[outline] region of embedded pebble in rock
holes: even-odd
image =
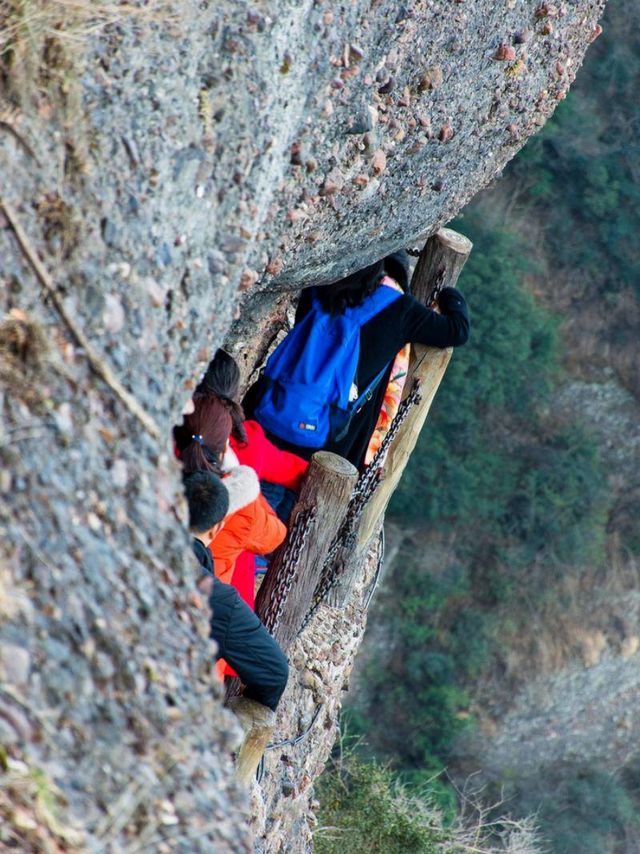
[[[533,15],[537,18],[554,17],[557,15],[557,11],[556,7],[551,4],[547,3],[541,3],[535,10]]]
[[[245,270],[240,277],[239,288],[242,292],[248,289],[259,279],[258,273],[254,270]]]
[[[359,62],[363,60],[365,56],[364,50],[354,43],[349,44],[349,57],[352,62]]]
[[[128,469],[126,461],[123,459],[116,459],[111,468],[111,477],[114,485],[119,488],[125,488],[128,480]]]
[[[494,54],[494,59],[502,61],[510,61],[515,60],[516,56],[516,51],[512,46],[502,43],[496,50]]]
[[[266,268],[266,272],[270,275],[275,276],[279,274],[282,270],[284,265],[283,259],[280,257],[275,257],[270,260]]]
[[[123,327],[125,320],[125,312],[121,300],[117,295],[111,294],[106,294],[104,298],[105,300],[105,306],[102,317],[105,329],[112,334],[119,332]]]
[[[28,680],[30,669],[31,659],[28,650],[22,647],[9,643],[3,643],[0,647],[0,681],[7,685],[14,685],[18,687],[24,686]]]
[[[423,92],[429,90],[435,90],[441,88],[443,81],[443,72],[441,66],[436,65],[425,72],[420,79],[418,86],[419,91]]]
[[[453,128],[449,122],[443,124],[439,132],[438,139],[442,142],[447,142],[453,138],[454,134]]]
[[[372,114],[368,108],[361,111],[351,119],[349,121],[346,129],[346,133],[353,134],[365,134],[373,128],[373,123]]]
[[[372,160],[372,167],[374,174],[379,175],[386,170],[387,158],[385,152],[379,148],[374,154]]]

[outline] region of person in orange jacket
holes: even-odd
[[[241,599],[233,587],[220,581],[214,574],[214,564],[208,545],[224,525],[231,497],[223,482],[212,473],[200,471],[184,478],[185,495],[189,509],[189,526],[194,537],[193,548],[200,567],[200,577],[197,582],[198,590],[207,596],[211,610],[210,637],[216,641],[218,648],[217,672],[223,655],[233,663],[245,684],[244,697],[265,706],[274,712],[286,687],[288,676],[288,662],[280,647],[257,617]]]
[[[257,473],[250,466],[238,465],[230,469],[224,477],[223,481],[229,492],[232,505],[238,508],[226,517],[224,526],[212,541],[210,547],[214,560],[216,574],[221,580],[231,582],[246,602],[253,608],[253,572],[250,579],[250,593],[249,597],[241,582],[246,579],[238,576],[236,562],[239,556],[245,551],[260,555],[269,553],[279,546],[286,537],[287,530],[260,492]]]
[[[223,463],[225,453],[228,449],[228,438],[231,431],[232,420],[227,406],[215,397],[196,394],[194,398],[194,411],[184,417],[180,432],[182,446],[177,442],[185,476],[198,471],[208,471],[222,477],[229,493],[230,507],[222,528],[209,545],[214,561],[216,577],[238,588],[234,572],[236,560],[243,551],[248,550],[256,554],[266,554],[278,546],[286,537],[286,527],[277,517],[261,494],[257,474],[250,466],[234,465],[226,470]],[[190,434],[190,441],[185,441]]]
[[[261,503],[263,509],[271,502],[281,520],[286,520],[308,467],[308,462],[294,454],[281,450],[268,440],[262,427],[255,421],[245,421],[242,409],[237,402],[239,395],[240,371],[234,359],[222,349],[218,348],[197,388],[193,398],[199,408],[206,409],[200,401],[203,396],[224,406],[232,422],[229,441],[230,449],[225,455],[222,465],[224,471],[231,472],[238,464],[251,467],[262,482],[261,488],[270,490]],[[255,569],[256,555],[268,554],[272,550],[259,551],[248,546],[236,558],[232,582],[244,600],[251,608],[255,608]],[[190,421],[185,418],[185,423],[174,430],[174,438],[178,455],[182,456],[182,448],[191,441]],[[268,522],[264,521],[263,529],[267,538],[274,527],[273,519],[269,518]],[[273,484],[277,484],[275,494],[281,505],[288,503],[288,508],[284,511],[271,499],[274,492]],[[222,543],[224,550],[231,544],[232,533],[228,532]]]

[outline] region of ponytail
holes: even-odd
[[[222,477],[221,455],[217,456],[205,445],[201,442],[197,442],[195,435],[191,442],[181,451],[181,458],[183,466],[183,472],[185,476],[201,471],[211,472],[219,477]]]
[[[232,417],[226,405],[217,398],[201,394],[194,394],[194,412],[184,416],[182,425],[174,429],[174,436],[183,464],[185,475],[198,471],[208,471],[221,476],[221,462],[233,424]]]
[[[247,445],[247,436],[244,425],[245,416],[241,405],[235,401],[225,399],[222,401],[229,406],[229,411],[232,421],[232,427],[231,434],[236,440],[244,445]]]
[[[246,444],[247,438],[243,424],[244,420],[244,413],[242,407],[237,401],[239,395],[240,377],[239,367],[233,357],[221,349],[218,349],[196,389],[196,394],[200,394],[217,397],[221,403],[227,407],[232,420],[231,434],[239,442]]]

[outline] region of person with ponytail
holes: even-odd
[[[286,451],[281,450],[268,440],[262,427],[257,421],[245,420],[243,410],[239,403],[240,371],[234,359],[222,349],[218,349],[196,389],[194,400],[204,396],[215,403],[210,404],[217,411],[220,406],[226,409],[232,424],[228,448],[223,463],[226,471],[233,472],[236,465],[251,467],[257,474],[263,496],[285,525],[308,466],[308,461]],[[233,584],[247,604],[253,608],[255,604],[255,586],[256,554],[262,554],[248,548],[237,558],[233,575]],[[184,439],[189,437],[189,430],[178,433],[179,427],[174,433],[178,447]]]
[[[224,350],[219,348],[210,362],[206,371],[196,388],[195,393],[216,398],[226,406],[232,419],[232,437],[236,442],[247,443],[247,438],[244,423],[244,413],[239,403],[240,371],[235,359]]]
[[[257,473],[249,466],[229,462],[229,438],[234,424],[229,405],[216,396],[197,392],[193,397],[194,408],[192,412],[184,416],[182,425],[173,428],[176,452],[182,462],[185,477],[200,471],[209,472],[222,477],[229,494],[229,509],[222,528],[209,545],[214,561],[216,576],[226,583],[231,583],[247,602],[247,596],[235,577],[236,559],[246,550],[256,554],[266,554],[276,548],[286,537],[286,529],[261,495]],[[253,591],[248,604],[253,607]]]
[[[196,389],[196,394],[207,395],[217,400],[227,407],[233,423],[230,439],[230,445],[240,464],[251,466],[258,474],[264,492],[266,484],[275,484],[295,493],[299,492],[302,479],[308,467],[308,461],[294,454],[281,450],[268,440],[262,427],[256,420],[245,420],[243,409],[239,403],[240,371],[234,359],[222,349],[218,349]],[[288,521],[280,515],[281,521]]]
[[[209,471],[219,476],[222,476],[222,462],[233,426],[232,417],[226,405],[219,400],[196,392],[193,398],[194,407],[192,412],[183,416],[183,424],[174,428],[174,438],[177,454],[182,462],[185,475],[199,471]]]

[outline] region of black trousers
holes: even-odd
[[[278,644],[261,622],[257,616],[241,598],[235,588],[215,578],[213,591],[209,603],[213,613],[210,636],[218,643],[218,656],[225,659],[246,685],[243,695],[275,710],[288,682],[288,662]]]

